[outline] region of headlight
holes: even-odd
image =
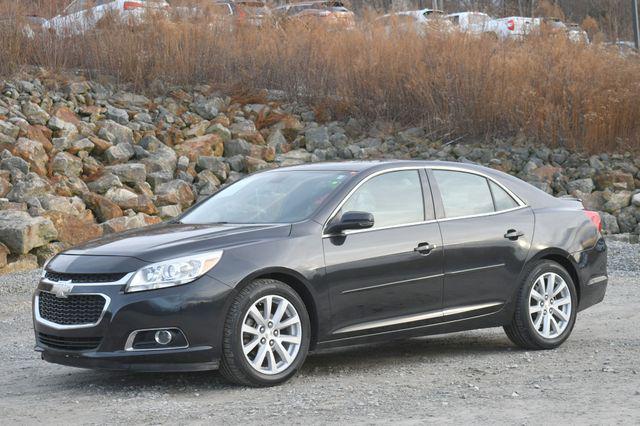
[[[126,288],[125,292],[135,292],[176,286],[186,284],[195,280],[203,275],[214,267],[222,257],[223,251],[219,250],[202,254],[182,257],[148,265],[138,270],[128,284]]]

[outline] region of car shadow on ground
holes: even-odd
[[[389,342],[323,350],[311,353],[300,373],[307,378],[322,377],[345,372],[355,373],[366,370],[386,369],[391,365],[398,367],[407,366],[417,363],[434,363],[466,357],[475,360],[479,357],[510,353],[517,350],[503,335],[472,332],[468,332],[442,336],[399,340]],[[65,369],[65,375],[45,378],[46,381],[56,380],[58,386],[70,390],[80,388],[85,390],[93,388],[101,393],[119,393],[125,390],[143,390],[181,392],[232,389],[241,389],[241,387],[228,384],[217,371],[185,373],[137,373]]]

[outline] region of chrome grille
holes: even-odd
[[[71,295],[66,298],[58,298],[53,294],[45,292],[41,292],[38,297],[38,303],[39,315],[43,319],[59,325],[80,325],[93,324],[98,322],[101,316],[107,300],[102,295]]]
[[[75,283],[105,283],[116,282],[125,277],[126,273],[113,273],[91,274],[83,274],[61,273],[46,270],[44,278],[49,281],[54,282],[59,282],[61,281]]]

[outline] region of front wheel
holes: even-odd
[[[516,301],[516,308],[512,322],[503,328],[512,342],[523,348],[536,350],[543,349],[552,349],[561,345],[570,335],[576,320],[577,308],[577,294],[575,285],[571,277],[561,265],[549,260],[542,260],[532,265],[523,282]]]
[[[260,387],[277,385],[286,381],[296,374],[306,358],[310,342],[310,323],[308,313],[300,296],[290,287],[280,281],[269,279],[259,279],[254,281],[237,294],[230,308],[224,327],[222,359],[220,369],[222,375],[230,381],[239,384]]]

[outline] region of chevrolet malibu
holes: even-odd
[[[48,362],[84,368],[164,372],[219,369],[229,381],[248,386],[269,386],[285,382],[299,370],[310,350],[490,327],[503,327],[511,342],[529,350],[557,348],[571,335],[578,312],[603,300],[607,284],[606,249],[598,213],[585,210],[578,199],[557,199],[510,175],[484,167],[443,162],[391,161],[328,163],[290,167],[258,173],[234,183],[167,223],[104,237],[59,254],[46,265],[32,301],[37,352]]]

